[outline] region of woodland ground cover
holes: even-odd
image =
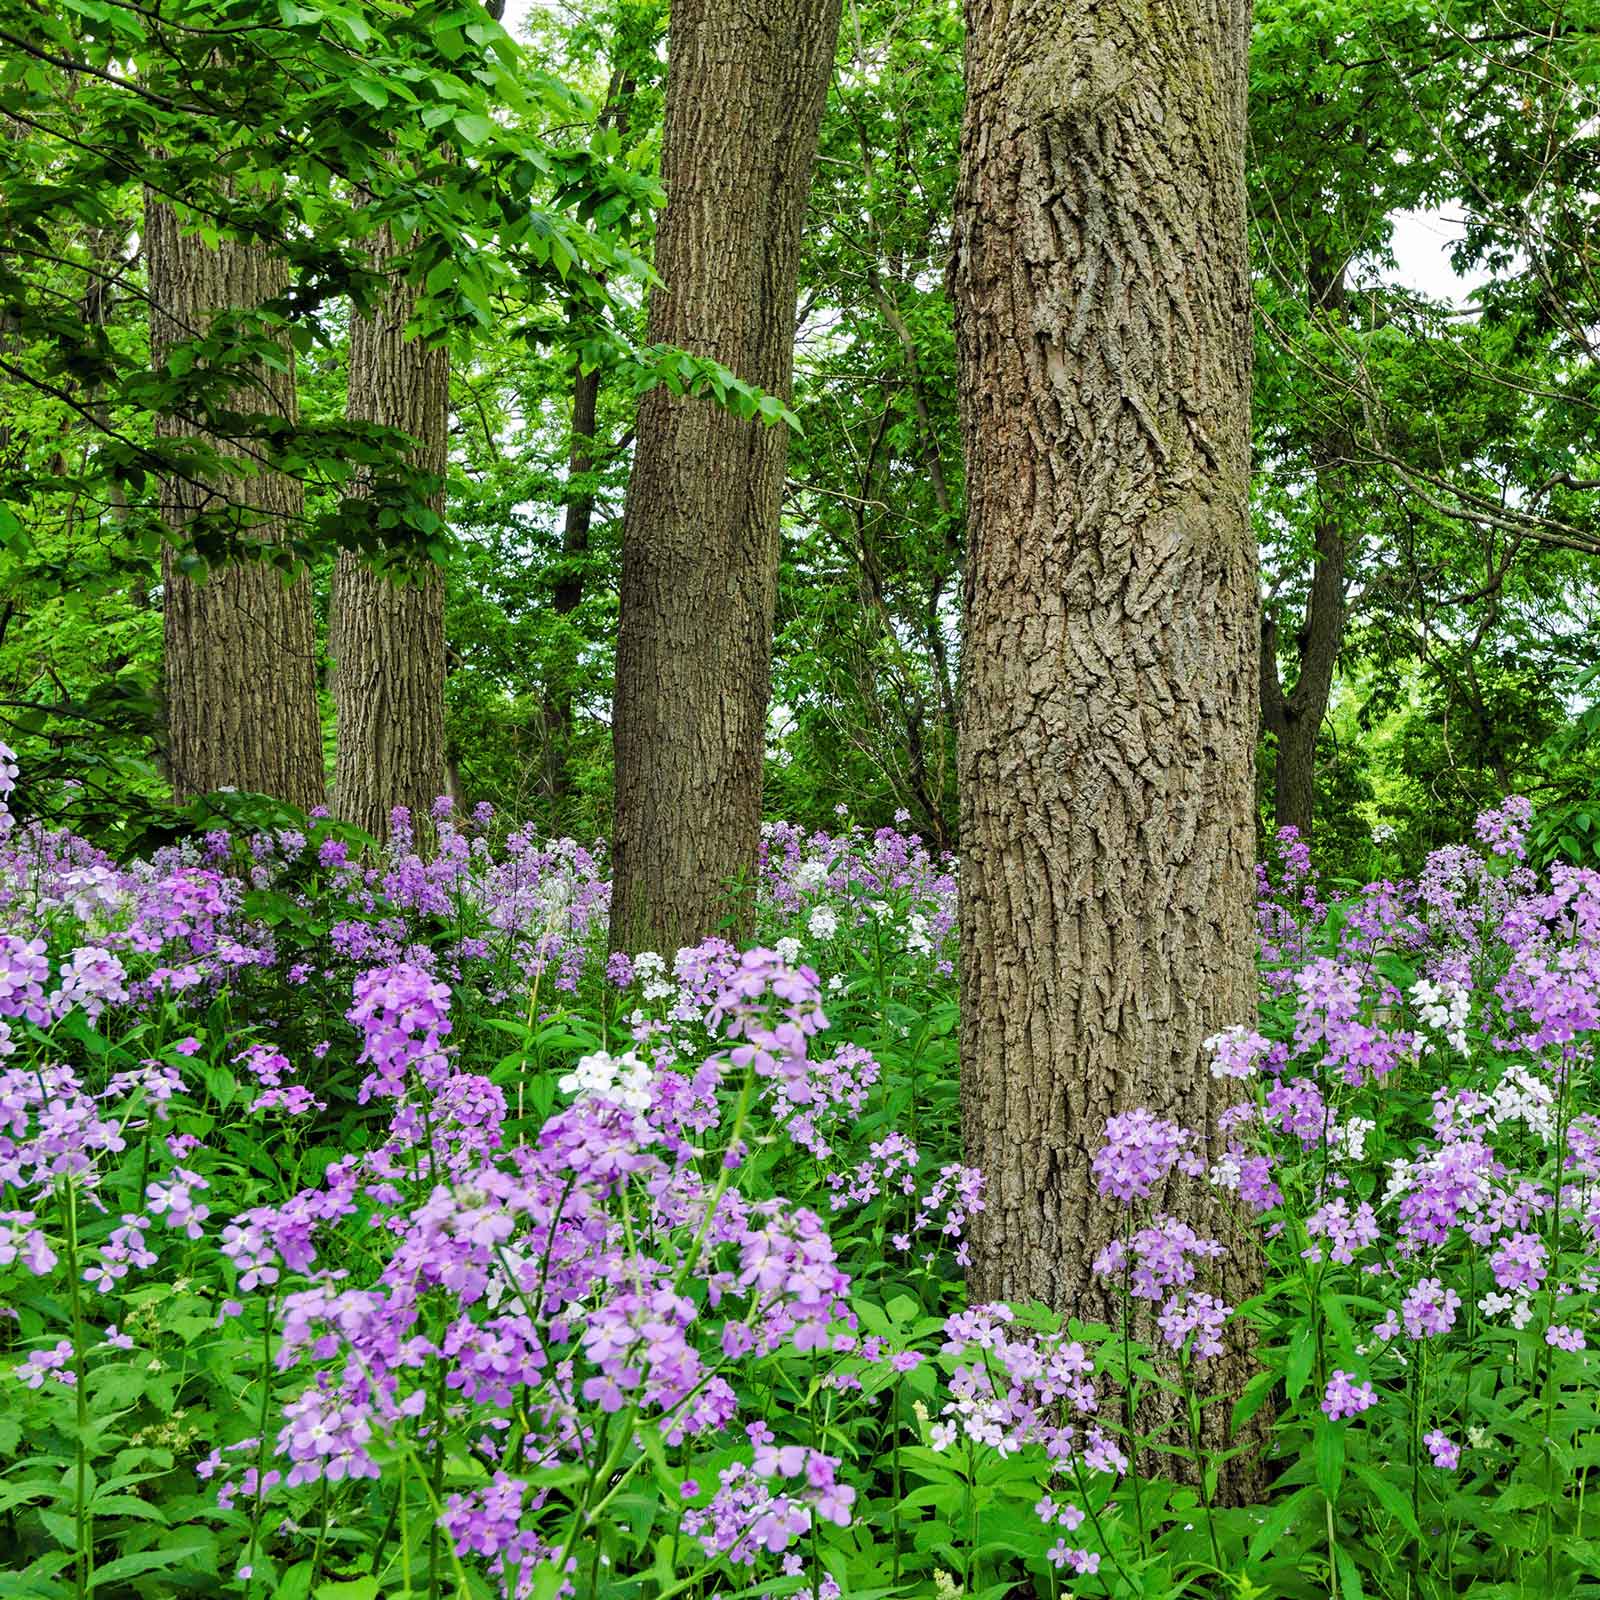
[[[1406,878],[1375,842],[1373,882],[1332,899],[1290,835],[1260,879],[1261,1016],[1211,1040],[1212,1072],[1239,1088],[1217,1129],[1186,1130],[1136,1108],[1091,1131],[1095,1183],[1126,1205],[1121,1236],[1084,1242],[1129,1312],[1115,1328],[963,1299],[963,1231],[984,1190],[957,1150],[953,961],[956,867],[898,831],[765,829],[758,943],[606,958],[604,856],[438,807],[425,856],[403,830],[377,865],[363,864],[344,825],[212,828],[132,863],[35,824],[8,826],[0,866],[0,1255],[2,1592],[23,1595],[321,1595],[1036,1594],[1041,1596],[1585,1594],[1600,1567],[1587,1485],[1599,1445],[1591,1348],[1600,1158],[1593,1041],[1600,1024],[1600,874],[1558,863],[1540,875],[1521,862],[1530,807],[1514,798]],[[1248,1325],[1262,1366],[1242,1396],[1211,1396],[1207,1361]],[[1235,1308],[1214,1292],[1226,1249],[1264,1255],[1265,1292]],[[1190,1226],[1220,1195],[1234,1218],[1225,1244]],[[1257,1504],[1221,1504],[1252,1480]]]

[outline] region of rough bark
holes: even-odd
[[[673,949],[711,933],[729,909],[728,886],[753,883],[758,845],[764,733],[778,564],[779,510],[787,448],[785,428],[739,418],[706,400],[679,398],[658,387],[641,401],[625,521],[614,727],[616,790],[612,938],[616,947]],[[658,231],[655,266],[664,283],[650,298],[649,337],[713,358],[765,392],[788,396],[792,372],[796,288],[803,218],[838,26],[840,0],[683,0],[672,9],[662,169],[669,202]],[[733,901],[736,920],[748,917],[749,893]]]
[[[172,548],[163,551],[164,652],[168,771],[179,801],[224,788],[263,792],[305,808],[321,803],[326,790],[317,695],[317,650],[311,587],[304,577],[287,586],[280,571],[256,561],[230,563],[199,582],[179,572]],[[160,367],[174,346],[199,336],[219,310],[254,308],[287,287],[287,265],[260,247],[224,240],[214,249],[181,230],[173,207],[147,193],[143,245],[149,279],[151,360]],[[303,511],[303,486],[287,474],[221,475],[208,483],[173,476],[161,485],[161,515],[179,539],[196,514],[225,508],[247,538],[280,542]],[[292,358],[282,373],[257,363],[232,402],[238,411],[295,418],[296,393]],[[157,419],[157,434],[164,437],[207,436],[199,419],[170,415]],[[209,441],[224,456],[245,460],[250,444],[211,436]]]
[[[1256,552],[1248,514],[1251,291],[1246,265],[1244,127],[1248,0],[1176,0],[1164,7],[1062,0],[1014,11],[1002,0],[967,0],[966,98],[953,268],[968,506],[960,741],[962,1110],[968,1158],[987,1173],[987,1208],[975,1219],[970,1284],[973,1299],[1036,1300],[1089,1319],[1108,1314],[1107,1295],[1089,1271],[1096,1249],[1121,1230],[1122,1210],[1096,1195],[1089,1167],[1110,1115],[1139,1106],[1204,1130],[1228,1097],[1209,1076],[1202,1041],[1221,1026],[1254,1018],[1253,755],[1257,716]],[[1200,1226],[1223,1226],[1194,1184],[1167,1198]],[[1242,1251],[1228,1292],[1234,1305],[1248,1289]],[[1215,1364],[1225,1385],[1245,1366],[1238,1354]]]
[[[392,810],[403,807],[424,823],[435,799],[446,793],[444,583],[436,569],[401,583],[375,572],[355,554],[340,555],[334,579],[330,633],[337,732],[334,807],[338,814],[381,841],[390,837]],[[391,291],[372,314],[352,317],[347,402],[348,417],[400,429],[418,442],[411,463],[442,481],[430,505],[442,517],[448,436],[449,352],[405,335],[416,297],[397,273]],[[392,263],[399,250],[386,227],[375,239],[372,258],[379,268]]]
[[[1314,550],[1312,579],[1303,618],[1295,639],[1295,681],[1286,691],[1280,676],[1278,626],[1274,618],[1263,614],[1261,654],[1261,732],[1274,738],[1274,818],[1277,829],[1292,826],[1308,841],[1314,830],[1317,743],[1329,703],[1347,616],[1347,551],[1341,523],[1344,448],[1333,435],[1317,441],[1311,451],[1315,490]],[[1337,317],[1344,307],[1345,283],[1343,266],[1331,269],[1324,263],[1313,273],[1309,287],[1313,311]]]

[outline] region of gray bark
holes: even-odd
[[[181,801],[226,787],[266,793],[306,809],[323,801],[324,765],[317,697],[317,647],[310,585],[303,577],[286,586],[280,571],[255,561],[226,564],[201,583],[180,572],[171,547],[163,551],[164,656],[168,767],[175,797]],[[173,207],[147,193],[143,242],[149,285],[151,360],[162,366],[174,346],[201,335],[219,310],[252,308],[284,291],[287,266],[260,247],[224,240],[214,249],[181,230]],[[162,518],[179,538],[197,513],[225,507],[245,538],[280,542],[303,510],[301,483],[282,473],[222,474],[208,484],[172,477],[161,488]],[[292,358],[286,373],[256,363],[232,403],[237,410],[293,419],[297,410]],[[161,437],[207,436],[200,419],[163,415],[155,427]],[[210,437],[221,455],[243,460],[253,449],[249,442]]]
[[[738,418],[707,400],[676,398],[662,386],[641,401],[626,512],[614,724],[616,791],[612,940],[618,948],[671,950],[711,933],[728,910],[747,922],[758,847],[764,738],[778,564],[779,512],[787,445],[785,428]],[[840,0],[683,0],[672,9],[662,170],[669,201],[658,232],[655,266],[664,283],[650,298],[649,338],[714,358],[747,382],[783,397],[790,393],[800,236],[838,26]],[[729,903],[735,880],[747,891]]]

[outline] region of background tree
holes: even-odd
[[[1594,416],[1585,373],[1585,203],[1576,175],[1594,159],[1591,10],[1535,0],[1451,7],[1448,13],[1265,3],[1258,7],[1252,54],[1251,169],[1258,312],[1256,517],[1263,555],[1262,705],[1267,828],[1292,824],[1309,833],[1318,791],[1334,802],[1332,833],[1353,844],[1362,831],[1319,767],[1334,751],[1328,714],[1339,688],[1361,694],[1364,729],[1393,714],[1443,669],[1468,692],[1452,696],[1457,730],[1472,713],[1471,674],[1519,636],[1518,655],[1539,654],[1557,682],[1574,681],[1563,638],[1592,624],[1596,589],[1570,552],[1594,550],[1594,495],[1582,487]],[[1456,264],[1490,270],[1488,283],[1447,300],[1399,282],[1393,248],[1398,220],[1430,210],[1438,228],[1460,227]],[[1458,831],[1513,778],[1458,762],[1418,822]],[[1372,776],[1399,805],[1413,775]],[[1328,859],[1355,868],[1344,846]],[[1525,768],[1515,782],[1542,784]]]
[[[162,558],[166,761],[178,800],[227,788],[263,793],[306,809],[321,802],[326,788],[317,697],[318,654],[309,583],[259,561],[235,563],[199,576],[169,544]],[[143,243],[147,266],[152,364],[159,368],[232,310],[252,311],[282,296],[288,285],[287,264],[260,245],[222,237],[213,246],[181,223],[176,208],[151,193],[146,196]],[[299,481],[264,464],[244,440],[201,431],[195,418],[176,412],[159,417],[156,435],[197,441],[239,467],[231,473],[174,470],[165,477],[160,510],[167,527],[179,534],[198,516],[225,514],[243,538],[282,541],[303,512],[303,491]],[[296,415],[293,353],[284,340],[264,352],[229,402],[234,412],[271,415],[277,424],[292,428]]]
[[[446,792],[444,579],[436,564],[401,574],[398,582],[349,551],[339,555],[332,591],[329,636],[337,731],[336,812],[380,841],[388,838],[393,809],[404,806],[419,823],[428,817],[433,801]],[[348,416],[399,430],[417,442],[413,462],[435,483],[428,500],[442,536],[449,415],[449,350],[418,337],[412,323],[417,295],[393,267],[398,253],[392,228],[386,225],[374,236],[373,265],[394,275],[390,293],[370,312],[351,319]]]
[[[824,824],[842,799],[864,823],[888,824],[898,811],[937,848],[950,848],[956,837],[955,691],[963,488],[955,390],[954,335],[945,287],[961,102],[959,13],[947,0],[855,0],[848,8],[812,186],[801,271],[801,320],[797,335],[796,394],[807,428],[791,445],[773,694],[794,714],[784,761],[769,772],[770,809],[784,817]]]
[[[965,114],[953,268],[968,502],[961,750],[961,1105],[968,1157],[987,1173],[986,1208],[975,1220],[971,1282],[975,1299],[1037,1300],[1091,1319],[1105,1303],[1089,1263],[1121,1225],[1120,1207],[1098,1196],[1088,1162],[1110,1116],[1138,1105],[1202,1129],[1217,1107],[1202,1040],[1254,1013],[1252,776],[1257,674],[1256,565],[1248,509],[1251,332],[1244,185],[1247,6],[1187,4],[1154,18],[1068,2],[1020,15],[984,0],[969,0]]]
[[[721,919],[730,883],[754,884],[787,429],[768,420],[788,395],[793,356],[795,290],[806,198],[838,27],[839,0],[761,0],[749,7],[722,0],[681,0],[672,11],[661,174],[669,199],[657,236],[649,337],[713,359],[768,396],[762,418],[742,417],[657,387],[641,403],[625,521],[614,724],[616,767],[615,843],[611,938],[617,947],[674,949],[709,933]]]

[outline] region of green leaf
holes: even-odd
[[[1384,1478],[1379,1470],[1365,1464],[1352,1463],[1351,1470],[1390,1514],[1415,1538],[1421,1538],[1421,1531],[1408,1496],[1396,1485]]]
[[[1305,1485],[1272,1508],[1252,1540],[1249,1553],[1250,1564],[1258,1564],[1273,1552],[1300,1513],[1309,1508],[1319,1497],[1313,1486]]]
[[[1344,1600],[1366,1600],[1359,1569],[1343,1545],[1335,1544],[1334,1554],[1338,1572],[1340,1590]]]
[[[1318,1422],[1315,1443],[1316,1481],[1330,1502],[1336,1503],[1343,1480],[1345,1463],[1345,1432],[1341,1425],[1325,1421]]]
[[[193,1557],[206,1554],[209,1547],[205,1543],[145,1551],[112,1560],[94,1571],[90,1587],[95,1588],[139,1574],[177,1566]]]
[[[1297,1337],[1294,1342],[1290,1344],[1284,1370],[1286,1393],[1290,1399],[1296,1398],[1304,1388],[1315,1362],[1316,1346],[1313,1330],[1308,1326]]]
[[[129,1516],[166,1525],[167,1518],[158,1507],[131,1495],[112,1493],[108,1494],[102,1493],[90,1501],[90,1508],[96,1516]]]
[[[319,1584],[315,1592],[315,1600],[376,1600],[379,1593],[378,1581],[375,1577],[365,1576],[354,1580],[329,1581]]]

